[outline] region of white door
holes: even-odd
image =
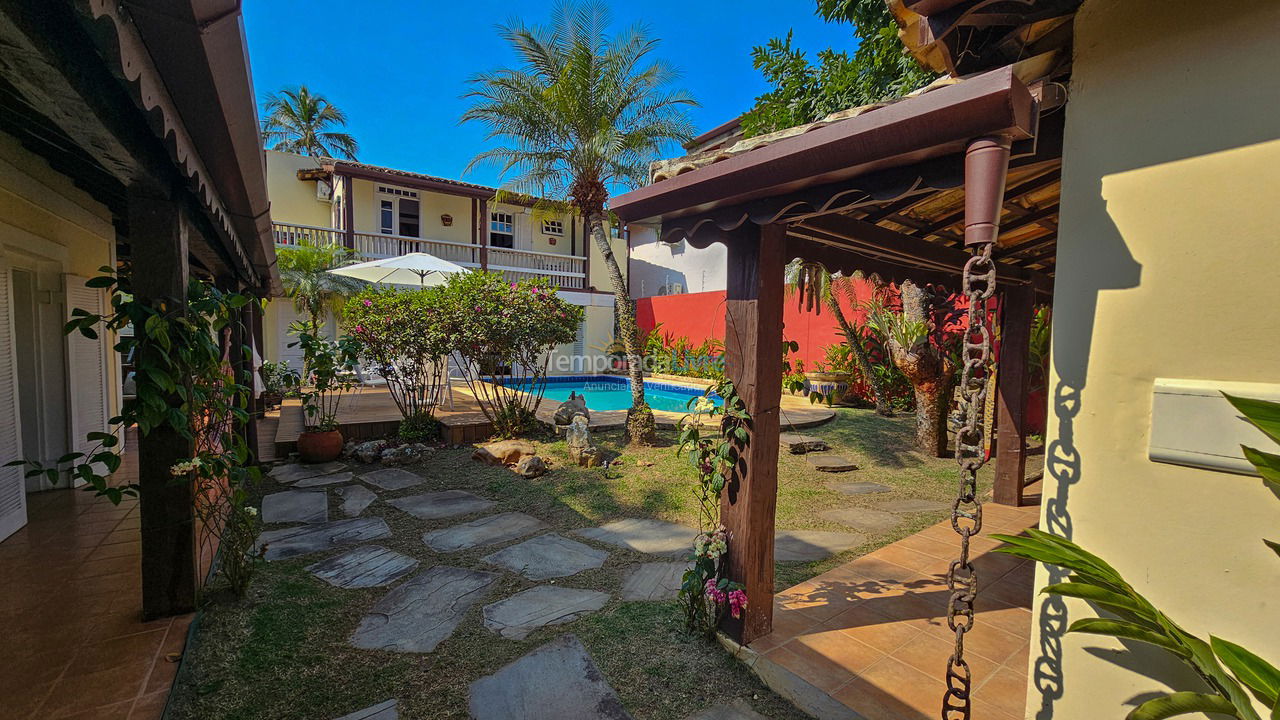
[[[70,407],[70,435],[69,444],[72,450],[89,454],[99,443],[85,439],[89,432],[108,432],[108,417],[109,378],[107,362],[108,349],[106,336],[100,328],[97,339],[87,338],[77,331],[67,335],[67,358]],[[69,320],[71,311],[77,308],[101,315],[105,306],[104,292],[100,289],[86,287],[87,278],[65,274],[66,308]]]
[[[0,465],[21,458],[21,443],[20,418],[17,405],[15,348],[12,317],[11,278],[8,266],[0,259]],[[23,478],[24,473],[21,467],[0,467],[0,542],[27,524],[26,497]]]

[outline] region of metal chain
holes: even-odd
[[[960,557],[951,563],[946,574],[949,596],[947,612],[948,627],[955,633],[954,649],[948,663],[946,678],[947,689],[942,704],[942,720],[969,720],[971,711],[971,671],[963,656],[965,635],[973,626],[978,577],[970,558],[970,538],[982,530],[982,505],[977,492],[977,473],[984,464],[983,417],[986,405],[992,335],[987,320],[987,301],[994,295],[996,280],[995,266],[992,260],[992,243],[988,242],[979,246],[963,268],[962,292],[968,298],[967,329],[964,335],[961,357],[963,363],[959,385],[963,400],[963,425],[957,430],[955,456],[961,471],[958,492],[952,507],[951,526],[960,537]]]

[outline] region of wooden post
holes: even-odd
[[[1007,286],[1002,295],[1001,308],[1001,340],[997,378],[998,392],[997,447],[994,486],[994,503],[1016,506],[1021,504],[1026,464],[1026,421],[1030,384],[1029,361],[1029,346],[1031,326],[1034,314],[1034,289],[1029,285]]]
[[[197,560],[194,514],[194,486],[188,482],[171,483],[170,468],[177,462],[188,460],[193,456],[193,442],[165,424],[139,437],[138,449],[143,599],[143,616],[149,619],[193,611],[197,585]],[[131,251],[134,298],[142,302],[165,299],[184,308],[188,281],[188,232],[193,232],[181,206],[161,193],[131,187],[128,198],[129,239]],[[146,349],[138,359],[139,366],[147,365]],[[176,395],[167,400],[173,406],[180,402]]]
[[[721,519],[729,534],[729,578],[745,585],[749,605],[740,621],[728,621],[725,630],[744,644],[771,632],[773,611],[774,535],[779,445],[779,406],[781,394],[781,352],[783,311],[785,226],[778,225],[756,226],[748,223],[743,234],[728,244],[725,343],[726,374],[733,382],[751,417],[750,441],[721,497]]]
[[[340,175],[343,189],[342,210],[343,215],[344,245],[349,250],[354,251],[355,247],[354,212],[355,200],[353,190],[353,181],[351,175]]]
[[[490,220],[487,199],[481,198],[479,201],[479,208],[480,222],[479,229],[480,251],[480,265],[482,271],[487,271],[488,265],[489,232]]]

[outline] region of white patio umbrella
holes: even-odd
[[[373,283],[418,286],[426,286],[443,284],[445,275],[464,272],[466,268],[426,253],[414,252],[388,258],[373,260],[341,267],[327,271],[333,274],[351,277]]]

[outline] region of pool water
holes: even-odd
[[[568,399],[572,392],[585,396],[588,409],[592,411],[624,410],[631,407],[631,396],[629,380],[619,376],[569,376],[548,378],[544,398],[557,404]],[[700,389],[646,380],[644,384],[646,401],[653,410],[682,413],[691,411],[687,402],[703,394]],[[718,407],[723,402],[719,396],[713,394],[712,399]],[[527,386],[517,386],[526,391]]]

